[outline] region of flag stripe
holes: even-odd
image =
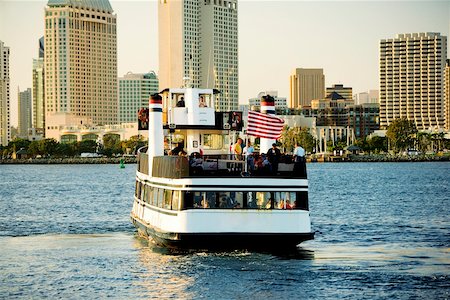
[[[277,117],[273,115],[260,113],[258,112],[249,111],[248,119],[248,123],[247,134],[250,135],[259,137],[263,138],[274,139],[278,139],[281,135],[282,130],[284,125],[284,120]]]

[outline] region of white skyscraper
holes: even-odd
[[[193,87],[208,88],[215,88],[221,92],[216,99],[216,110],[238,110],[238,57],[237,0],[161,0],[158,7],[159,17],[159,75],[160,89],[184,86],[183,78],[189,78]]]
[[[393,39],[385,39],[380,41],[380,64],[379,68],[380,80],[380,125],[386,128],[395,118],[405,118],[414,121],[419,130],[444,128],[445,124],[445,78],[444,74],[447,50],[447,38],[437,33],[414,33],[412,34],[399,34]]]
[[[45,12],[45,88],[46,130],[55,130],[60,125],[87,124],[117,124],[117,54],[116,17],[108,0],[49,0]]]
[[[10,116],[10,88],[9,65],[9,58],[10,50],[8,46],[7,48],[1,40],[0,42],[0,145],[6,146],[11,139]]]

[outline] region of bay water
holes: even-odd
[[[244,251],[175,253],[155,246],[138,237],[129,217],[133,199],[135,165],[129,165],[122,169],[117,165],[0,165],[0,299],[31,298],[53,298],[86,299],[99,298],[128,299],[166,298],[185,299],[388,299],[450,299],[450,162],[432,163],[326,163],[308,164],[310,210],[315,239],[301,244],[297,251],[286,253],[264,253]]]

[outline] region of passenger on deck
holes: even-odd
[[[249,140],[246,147],[244,147],[243,152],[244,156],[246,159],[247,166],[248,170],[248,172],[253,173],[255,168],[255,161],[253,155],[254,149]]]
[[[291,205],[290,200],[286,200],[285,207],[287,209],[292,209],[293,207]]]
[[[300,176],[302,177],[306,176],[305,151],[298,143],[295,143],[295,147],[293,155],[294,157],[294,167],[293,171],[294,175]]]
[[[176,107],[185,107],[185,104],[184,97],[181,97],[179,101],[177,102]]]
[[[243,140],[240,138],[238,138],[234,146],[233,147],[233,151],[236,160],[242,160],[242,146]]]
[[[203,173],[203,160],[199,152],[195,152],[191,154],[193,155],[192,156],[190,161],[190,165],[192,170],[194,174],[199,174]]]
[[[200,96],[199,101],[199,107],[207,107],[206,101],[205,100],[203,96]]]
[[[179,142],[176,147],[169,151],[169,155],[175,155],[173,156],[182,155],[183,153],[187,153],[184,150],[184,142]]]
[[[281,153],[279,149],[277,148],[276,143],[272,143],[272,148],[268,150],[267,155],[269,161],[271,165],[273,175],[277,175],[278,171],[278,165],[281,157]]]

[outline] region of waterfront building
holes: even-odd
[[[259,108],[260,106],[261,97],[265,95],[269,95],[273,97],[275,101],[275,109],[284,109],[288,108],[287,104],[287,100],[286,97],[278,97],[278,91],[267,91],[263,92],[260,92],[257,96],[256,98],[250,98],[248,101],[249,107]]]
[[[447,50],[447,38],[439,33],[414,33],[410,34],[399,34],[394,38],[380,40],[380,62],[379,66],[380,86],[380,125],[385,128],[396,118],[405,118],[414,121],[419,130],[445,128],[445,82],[444,73]]]
[[[367,137],[370,134],[380,128],[379,117],[379,103],[362,103],[364,104],[349,106],[347,109],[348,126],[353,129],[355,138],[359,139]]]
[[[45,91],[44,78],[44,36],[39,41],[39,56],[37,59],[33,59],[32,72],[32,113],[33,111],[32,120],[32,128],[34,128],[34,132],[43,134],[45,126],[45,96],[44,89]]]
[[[148,107],[150,96],[155,93],[159,92],[159,87],[158,78],[155,72],[152,71],[144,74],[136,74],[129,72],[122,77],[118,78],[119,90],[119,123],[138,122],[137,113],[140,108]]]
[[[94,1],[86,0],[49,0],[45,12],[45,46],[44,50],[45,76],[45,122],[46,130],[53,130],[61,126],[72,125],[72,123],[58,123],[62,122],[81,122],[91,124],[116,124],[118,120],[117,77],[117,52],[116,17],[108,0],[98,0]]]
[[[326,90],[326,95],[330,95],[332,93],[337,93],[342,97],[345,99],[349,99],[347,100],[353,99],[352,88],[350,87],[344,87],[344,85],[342,84],[333,84],[332,87],[327,87]]]
[[[10,85],[9,62],[10,48],[6,46],[3,41],[0,41],[0,145],[5,146],[7,145],[11,138],[10,111]]]
[[[312,69],[296,68],[290,78],[290,91],[289,108],[298,108],[304,106],[310,106],[313,99],[321,99],[325,97],[325,77],[323,73],[323,69]]]
[[[311,109],[315,110],[322,109],[343,109],[347,107],[347,106],[354,105],[354,100],[350,97],[351,98],[346,98],[342,96],[342,95],[334,91],[329,94],[328,94],[326,98],[322,99],[319,99],[311,100]]]
[[[21,138],[27,139],[28,135],[28,131],[32,126],[32,91],[30,87],[25,90],[21,92],[18,88],[18,133]]]
[[[215,102],[216,110],[221,111],[238,110],[238,31],[237,27],[238,19],[237,0],[212,0],[196,1],[183,0],[179,1],[159,1],[158,8],[159,32],[159,79],[161,89],[185,86],[184,78],[190,78],[189,86],[201,88],[214,88],[221,92],[217,97]]]
[[[445,107],[446,123],[446,130],[449,131],[450,131],[450,59],[447,59],[447,62],[445,72],[446,84],[445,95],[446,103]]]
[[[148,131],[138,131],[138,122],[126,123],[110,125],[77,125],[59,126],[47,132],[46,138],[52,138],[59,142],[64,143],[78,142],[85,140],[92,140],[102,144],[106,135],[113,135],[122,141],[127,140],[134,136],[140,135],[148,139]]]
[[[368,92],[364,92],[360,93],[354,95],[353,99],[354,99],[356,105],[361,105],[367,103],[376,104],[374,103],[379,103],[379,91],[377,90],[369,90]]]

